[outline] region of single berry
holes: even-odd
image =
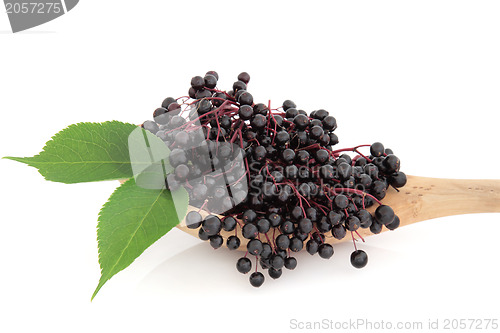
[[[370,153],[375,157],[379,157],[383,155],[384,153],[384,148],[383,144],[379,142],[374,142],[370,147]]]
[[[368,261],[368,257],[366,253],[362,250],[357,250],[353,252],[352,253],[350,259],[352,265],[356,268],[362,268],[366,266]]]
[[[196,211],[190,211],[186,216],[185,220],[186,224],[187,227],[191,229],[196,229],[200,227],[202,223],[202,216]]]
[[[394,219],[395,218],[395,214],[393,210],[390,206],[384,205],[380,205],[375,211],[375,218],[377,222],[383,225],[387,225],[391,223]]]
[[[260,240],[256,239],[251,239],[248,243],[247,245],[247,249],[249,253],[256,256],[261,254],[263,250],[263,244]]]
[[[254,287],[259,287],[263,284],[265,279],[263,274],[259,272],[255,272],[251,274],[249,278],[250,284]]]
[[[217,249],[221,247],[223,243],[223,239],[222,236],[218,235],[214,235],[216,236],[212,236],[208,239],[210,239],[210,245],[215,249]]]
[[[318,251],[319,256],[324,259],[329,259],[334,253],[333,247],[329,244],[325,243],[319,246]]]
[[[251,260],[245,257],[238,259],[236,266],[238,271],[243,274],[250,272],[252,265]]]
[[[204,220],[202,224],[202,228],[208,236],[213,236],[219,233],[221,229],[222,225],[221,221],[217,216],[211,215]]]
[[[274,279],[278,279],[282,274],[282,269],[276,269],[272,267],[270,267],[268,273],[270,277]]]
[[[228,249],[230,250],[234,250],[238,249],[241,243],[239,238],[237,236],[231,235],[233,236],[228,237],[226,244]]]
[[[290,270],[294,270],[295,269],[297,265],[297,261],[296,258],[292,257],[286,257],[285,260],[284,267]]]

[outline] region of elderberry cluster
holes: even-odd
[[[392,208],[381,203],[389,187],[400,188],[406,184],[406,175],[400,171],[400,159],[379,142],[340,149],[332,148],[340,141],[334,132],[337,127],[336,119],[322,108],[308,113],[300,109],[291,100],[286,100],[280,108],[272,109],[270,103],[255,103],[247,88],[251,76],[243,71],[228,92],[216,88],[219,78],[217,72],[209,71],[205,76],[193,76],[187,96],[176,99],[169,97],[164,100],[161,107],[154,111],[154,121],[145,121],[142,127],[161,138],[171,150],[169,161],[175,171],[166,177],[166,186],[173,191],[182,185],[189,194],[191,206],[200,208],[187,214],[186,223],[189,228],[198,229],[199,238],[208,241],[215,250],[225,244],[231,251],[246,245],[247,254],[237,261],[237,271],[246,274],[252,270],[252,262],[247,256],[254,256],[262,269],[267,270],[270,277],[276,279],[281,277],[283,268],[294,270],[298,262],[291,254],[304,248],[312,255],[316,254],[325,259],[331,258],[335,250],[325,239],[329,237],[343,239],[349,233],[353,240],[360,236],[357,230],[364,227],[377,235],[384,226],[390,230],[396,229],[400,223]],[[351,264],[357,268],[365,267],[368,258],[365,252],[356,248],[351,257]],[[257,288],[263,284],[265,278],[255,265],[255,270],[250,276],[250,283]],[[361,150],[369,147],[370,154],[364,155]],[[378,205],[373,214],[369,210],[374,204]],[[203,219],[201,210],[211,213]]]

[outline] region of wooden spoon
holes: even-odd
[[[401,222],[400,227],[421,221],[440,217],[463,214],[500,212],[500,180],[477,180],[445,179],[409,176],[407,183],[399,192],[390,188],[382,203],[391,206],[399,217]],[[198,238],[198,229],[188,229],[184,220],[176,227]],[[326,242],[332,244],[352,239],[346,236],[343,240],[337,240],[328,232]],[[369,229],[359,229],[358,232],[362,237],[373,235]],[[239,250],[246,251],[246,239],[240,236],[241,244]],[[225,240],[228,236],[234,235],[234,231],[230,232],[220,231]],[[199,211],[196,207],[189,206],[188,210]],[[376,203],[369,211],[373,212],[378,205]],[[200,211],[204,218],[208,212]],[[389,230],[384,227],[383,231]]]

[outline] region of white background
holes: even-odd
[[[326,108],[337,118],[340,147],[381,141],[397,153],[407,174],[447,178],[500,178],[498,143],[500,100],[500,3],[496,1],[309,1],[305,2],[283,1],[85,1],[61,18],[23,33],[11,34],[6,14],[0,14],[0,156],[33,156],[54,133],[75,122],[117,120],[141,124],[166,97],[186,95],[191,77],[216,69],[221,77],[219,87],[228,89],[240,71],[248,71],[252,77],[249,89],[257,101],[271,100],[275,107],[288,97],[307,110]],[[100,276],[96,237],[97,213],[118,182],[66,185],[44,181],[35,169],[2,159],[0,229],[0,332],[170,332],[196,330],[220,332],[290,331],[290,320],[309,321],[326,319],[346,321],[364,318],[374,321],[424,321],[449,318],[497,318],[500,293],[498,263],[500,226],[498,214],[465,215],[431,220],[372,237],[361,247],[369,254],[369,266],[359,271],[350,266],[351,243],[337,246],[330,262],[301,252],[297,269],[256,289],[234,268],[238,255],[225,250],[213,251],[210,246],[175,229],[162,238],[129,267],[110,280],[91,304],[90,298]]]

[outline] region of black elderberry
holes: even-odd
[[[252,265],[251,260],[245,257],[238,259],[236,266],[238,271],[243,274],[250,272]]]
[[[273,252],[272,247],[267,243],[263,243],[263,249],[261,253],[260,254],[261,258],[269,258],[270,256]]]
[[[247,105],[241,105],[238,112],[240,119],[245,120],[249,120],[252,118],[253,114],[253,110],[251,106]]]
[[[258,239],[251,239],[247,244],[247,249],[249,253],[256,256],[261,254],[263,250],[263,246],[262,242]]]
[[[237,236],[231,235],[233,236],[229,236],[227,239],[226,245],[229,250],[234,250],[238,249],[241,243],[239,238]]]
[[[238,97],[238,102],[242,105],[247,105],[251,106],[253,103],[253,97],[250,93],[245,91],[246,92],[241,93]]]
[[[368,261],[368,257],[366,253],[362,250],[355,250],[351,255],[350,260],[352,265],[356,268],[362,268],[366,266]]]
[[[382,163],[386,168],[387,171],[391,173],[394,172],[396,172],[400,170],[400,159],[396,156],[392,154],[389,154],[384,158]]]
[[[261,218],[256,223],[258,230],[261,233],[266,233],[270,230],[271,226],[269,219]]]
[[[291,108],[296,108],[296,104],[292,101],[290,100],[286,100],[284,101],[282,106],[285,111],[286,111]]]
[[[364,209],[360,209],[356,214],[356,215],[360,221],[360,227],[365,228],[369,228],[371,225],[373,220],[372,216],[368,211]]]
[[[203,88],[205,84],[205,81],[203,77],[199,76],[196,76],[191,79],[191,85],[193,88],[198,90]]]
[[[239,90],[245,90],[247,89],[247,85],[242,81],[239,80],[233,83],[233,89],[236,93]]]
[[[332,236],[337,239],[339,240],[343,239],[346,235],[346,230],[344,226],[342,225],[337,225],[333,227],[332,228]]]
[[[202,228],[207,235],[209,236],[213,236],[219,233],[222,227],[222,225],[221,221],[218,217],[213,215],[209,215],[202,223]]]
[[[189,170],[190,171],[188,166],[184,164],[179,164],[175,169],[175,174],[176,178],[180,181],[186,180],[189,174]]]
[[[141,127],[150,132],[153,134],[156,134],[159,130],[158,124],[156,122],[147,120],[149,121],[145,121],[141,126]]]
[[[360,226],[360,219],[355,216],[349,216],[346,220],[345,225],[347,230],[352,231],[356,231]]]
[[[337,208],[342,209],[346,209],[348,206],[349,202],[348,198],[344,195],[343,194],[339,194],[335,196],[334,202]]]
[[[298,114],[293,120],[293,121],[295,125],[298,129],[302,130],[306,129],[309,124],[309,119],[306,115]]]
[[[384,148],[383,144],[379,142],[374,142],[370,147],[370,151],[371,155],[375,157],[379,157],[383,155],[384,153]]]
[[[306,243],[306,249],[309,254],[313,255],[317,253],[320,245],[315,240],[311,239]]]
[[[320,163],[321,164],[325,163],[329,158],[329,156],[330,156],[328,151],[324,149],[319,149],[315,154],[315,158],[316,162]]]
[[[395,215],[393,210],[390,206],[384,205],[380,205],[375,211],[375,218],[377,222],[383,225],[387,225],[394,221]]]
[[[287,220],[283,222],[280,228],[281,232],[286,235],[289,235],[293,233],[295,229],[295,226],[293,222]]]
[[[312,231],[313,225],[310,219],[306,218],[303,218],[299,221],[298,226],[301,232],[308,234],[309,233]]]
[[[334,252],[334,250],[332,246],[330,244],[324,243],[319,246],[318,251],[319,256],[324,259],[328,259],[333,256]]]
[[[243,83],[248,84],[250,80],[250,75],[246,72],[242,72],[238,75],[237,79],[240,81],[245,82]]]
[[[259,272],[255,272],[251,274],[249,280],[252,286],[255,287],[259,287],[263,284],[265,279],[263,274]]]
[[[288,108],[286,111],[285,117],[291,119],[292,119],[299,114],[298,110],[295,108]]]
[[[210,240],[210,245],[215,249],[217,249],[221,247],[223,243],[223,239],[222,236],[218,235],[214,235],[216,236],[212,236],[208,239]]]
[[[296,258],[292,257],[286,257],[285,260],[284,267],[290,270],[294,270],[295,269],[297,265],[297,261]]]
[[[395,187],[398,188],[402,187],[406,184],[407,180],[407,178],[406,174],[400,171],[398,172],[396,172],[390,175],[389,180],[390,184]]]
[[[274,279],[278,279],[282,274],[282,269],[276,269],[272,267],[270,267],[268,272],[269,276]]]
[[[400,226],[400,220],[398,216],[396,215],[395,214],[394,220],[388,224],[386,225],[387,229],[392,230],[394,230]]]
[[[208,74],[204,76],[204,86],[211,89],[215,88],[217,84],[217,79],[214,75]]]
[[[271,255],[270,257],[270,261],[271,267],[275,268],[276,269],[281,269],[284,265],[284,259],[281,255],[277,255]]]
[[[191,229],[196,229],[200,227],[202,223],[202,218],[200,214],[198,212],[194,211],[191,211],[186,215],[185,220],[186,226]]]
[[[244,225],[242,229],[242,234],[244,238],[249,239],[253,239],[257,237],[259,232],[257,227],[255,224],[251,223],[248,223]]]
[[[335,130],[337,126],[337,124],[336,119],[332,116],[326,116],[322,121],[324,130]]]
[[[299,252],[303,247],[303,241],[295,236],[290,239],[290,243],[289,248],[292,252]]]

